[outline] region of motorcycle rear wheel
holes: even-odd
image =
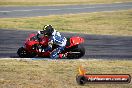
[[[80,44],[75,47],[77,48],[75,48],[70,51],[71,53],[68,54],[67,58],[72,59],[78,59],[85,55],[85,49],[83,45],[81,44]],[[75,52],[75,53],[74,54],[74,52]]]

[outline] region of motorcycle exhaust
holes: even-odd
[[[67,52],[70,54],[80,54],[80,52]]]

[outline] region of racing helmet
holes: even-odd
[[[46,25],[43,27],[44,35],[47,36],[51,36],[54,30],[52,26],[53,25]]]

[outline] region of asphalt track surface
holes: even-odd
[[[76,35],[83,37],[85,40],[84,47],[85,45],[86,52],[85,56],[82,58],[86,58],[105,59],[132,59],[132,36],[128,37],[118,36],[100,35],[90,35],[84,34],[66,33],[62,33],[65,37],[78,36]],[[24,17],[43,16],[53,15],[62,14],[69,14],[74,13],[72,14],[79,13],[97,12],[104,11],[110,11],[125,10],[132,9],[132,3],[117,3],[113,4],[107,4],[89,5],[78,5],[60,6],[39,6],[21,7],[0,7],[0,18],[17,17]],[[16,53],[19,47],[23,46],[25,40],[28,36],[28,34],[38,32],[36,31],[30,31],[14,30],[0,29],[0,58],[7,58],[12,57],[10,58],[18,57]]]
[[[91,35],[85,34],[67,33],[62,33],[63,35],[67,37],[76,36],[80,36],[84,38],[85,40],[84,46],[86,50],[86,53],[84,57],[81,58],[87,58],[104,59],[127,59],[131,60],[132,58],[132,36],[130,37],[117,36],[103,35]],[[12,30],[0,29],[0,58],[7,58],[11,57],[12,58],[17,58],[18,56],[16,52],[17,52],[18,48],[21,48],[19,47],[23,46],[25,40],[28,36],[28,35],[32,33],[36,33],[38,31],[28,31],[16,30]]]
[[[0,9],[0,18],[16,17],[27,17],[42,16],[54,15],[67,14],[85,13],[94,12],[110,11],[126,10],[131,9],[132,9],[132,2],[128,2],[130,3],[119,3],[109,4],[105,4],[89,5],[76,5],[60,6],[24,6],[4,7],[1,6]]]

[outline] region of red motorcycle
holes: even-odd
[[[52,51],[53,50],[58,46],[54,45],[53,44],[53,49],[51,51],[45,52],[39,52],[39,48],[41,47],[46,48],[48,45],[48,37],[44,36],[41,36],[38,38],[37,34],[30,34],[28,38],[26,40],[24,46],[18,49],[17,53],[19,56],[19,57],[23,58],[27,58],[40,57],[49,58],[50,56],[50,54]],[[82,55],[83,57],[85,53],[85,49],[83,45],[84,39],[78,36],[72,36],[74,37],[67,38],[67,43],[65,48],[64,51],[61,52],[61,54],[63,54],[67,53],[67,58],[70,59],[77,59],[82,57]]]

